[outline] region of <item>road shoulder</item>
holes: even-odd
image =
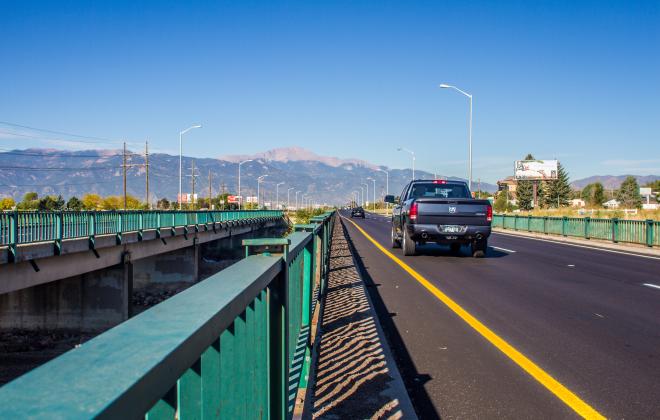
[[[660,257],[660,249],[649,247],[642,245],[618,243],[614,243],[596,239],[590,239],[571,237],[566,237],[559,235],[547,234],[499,228],[492,228],[493,233],[497,233],[507,235],[542,240],[550,242],[582,246],[597,249],[622,252],[647,256]]]
[[[343,223],[335,223],[331,253],[331,263],[327,294],[322,315],[321,337],[314,355],[315,373],[313,377],[311,405],[303,418],[394,418],[417,419],[416,415],[400,374],[386,340],[375,310],[355,262],[354,256],[348,243]]]

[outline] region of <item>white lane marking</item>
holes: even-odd
[[[508,249],[495,246],[490,246],[494,249],[510,253],[515,253],[518,251]]]
[[[600,318],[604,318],[604,316],[598,313],[595,313],[593,314]]]
[[[576,266],[573,264],[568,264],[567,266],[572,268]]]
[[[597,247],[576,244],[554,240],[545,239],[505,233],[497,231],[498,232],[492,232],[493,235],[502,235],[511,237],[520,238],[539,241],[557,244],[560,245],[564,245],[594,250],[638,257],[657,260],[660,260],[660,257],[648,255],[639,254]]]
[[[647,283],[643,283],[643,285],[651,288],[660,289],[660,285],[658,285]]]

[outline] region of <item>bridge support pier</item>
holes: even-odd
[[[162,284],[169,284],[194,283],[198,281],[199,276],[200,244],[196,244],[173,251],[137,260],[133,262],[134,266],[134,285],[135,289],[142,289],[151,284],[157,283]]]
[[[0,295],[0,330],[20,329],[25,330],[68,330],[88,332],[100,332],[119,324],[131,316],[131,306],[134,266],[128,257],[124,263],[76,276]]]

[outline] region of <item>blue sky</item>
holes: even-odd
[[[511,173],[514,160],[530,152],[538,158],[559,158],[574,179],[595,174],[660,174],[660,1],[447,2],[335,1],[139,2],[0,2],[0,79],[2,90],[0,121],[112,139],[127,139],[136,143],[148,137],[155,149],[177,152],[179,131],[197,121],[205,126],[188,134],[183,151],[192,156],[212,157],[298,145],[326,155],[358,158],[393,167],[409,166],[409,156],[395,150],[400,144],[418,152],[417,168],[465,177],[467,152],[467,99],[455,92],[436,88],[441,81],[454,84],[474,95],[474,178],[492,182]],[[50,142],[25,136],[27,131],[0,125],[0,147],[55,146],[80,148],[80,144]],[[22,138],[6,132],[21,132]]]

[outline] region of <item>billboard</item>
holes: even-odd
[[[558,160],[522,160],[520,161],[515,161],[514,168],[514,177],[518,180],[548,180],[557,179],[558,169]]]
[[[180,194],[182,195],[177,194],[177,201],[183,203],[193,203],[193,198],[196,202],[198,199],[198,194],[194,194],[194,198],[191,193],[186,193]]]
[[[640,195],[644,196],[648,196],[652,195],[652,188],[644,187],[639,187]]]
[[[235,204],[239,202],[239,197],[235,195],[228,195],[227,198],[228,203],[235,203]]]

